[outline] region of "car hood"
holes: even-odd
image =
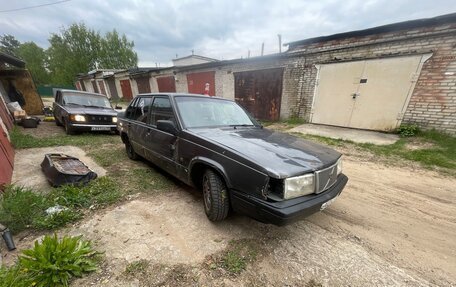
[[[284,178],[299,175],[308,172],[317,170],[334,163],[342,155],[333,149],[291,135],[262,128],[241,128],[235,129],[231,128],[229,129],[192,129],[191,131],[198,136],[217,143],[229,149],[261,167],[271,176],[277,178]]]
[[[65,109],[71,114],[82,114],[101,115],[108,115],[115,116],[117,115],[117,111],[111,108],[103,108],[83,107],[75,107],[65,106]]]

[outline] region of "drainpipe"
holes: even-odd
[[[0,233],[2,236],[5,242],[9,252],[16,249],[13,239],[12,235],[9,229],[1,224],[0,225]]]

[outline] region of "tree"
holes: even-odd
[[[129,42],[125,35],[120,36],[115,29],[111,32],[107,32],[104,37],[101,41],[101,47],[99,60],[100,68],[129,68],[137,66],[138,59],[137,54],[133,51],[134,45],[133,41]]]
[[[48,65],[51,75],[52,82],[55,84],[63,84],[68,85],[72,84],[75,76],[79,73],[87,72],[96,68],[96,64],[100,47],[100,35],[93,30],[89,29],[83,24],[73,24],[67,29],[62,29],[61,34],[52,34],[49,40],[50,46],[47,51],[49,59]]]
[[[48,84],[50,79],[49,73],[46,69],[46,62],[47,60],[45,50],[33,42],[25,42],[20,45],[16,52],[18,57],[22,59],[26,63],[26,67],[31,73],[33,77],[34,81],[36,85]]]
[[[14,56],[16,56],[17,51],[21,43],[13,36],[8,34],[4,34],[3,36],[0,36],[0,51],[8,54]]]
[[[121,36],[114,30],[105,34],[105,36],[101,36],[100,33],[88,28],[82,23],[78,24],[72,24],[70,27],[62,29],[60,34],[52,34],[49,40],[50,46],[47,52],[49,59],[48,67],[50,71],[53,84],[72,84],[77,73],[86,73],[91,70],[99,68],[129,68],[137,65],[137,54],[133,51],[134,43],[128,41],[125,35]]]

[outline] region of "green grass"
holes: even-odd
[[[243,239],[239,240],[234,240],[229,242],[228,246],[224,252],[219,260],[219,265],[226,270],[232,274],[238,274],[245,270],[248,264],[256,260],[259,252],[259,246],[257,242],[253,240],[247,239]]]
[[[433,130],[418,132],[416,136],[400,138],[396,143],[389,145],[379,145],[364,143],[355,143],[351,141],[342,140],[310,135],[304,135],[297,133],[294,134],[304,138],[317,141],[329,145],[338,147],[351,145],[361,150],[372,152],[374,154],[383,157],[396,158],[408,160],[419,163],[424,167],[429,169],[442,168],[452,171],[456,170],[456,137]],[[410,148],[410,146],[416,146],[417,148]]]
[[[126,267],[125,272],[128,275],[135,275],[139,273],[145,273],[147,269],[150,265],[150,262],[144,259],[143,259],[129,263]]]
[[[43,229],[52,230],[76,221],[83,217],[84,210],[103,207],[119,201],[122,197],[119,187],[117,182],[108,177],[102,177],[91,182],[86,186],[74,186],[68,185],[57,188],[53,188],[50,192],[45,194],[34,191],[30,189],[13,186],[9,186],[0,198],[0,222],[10,228],[13,233],[17,233],[27,229]],[[49,215],[44,211],[49,208],[57,205],[62,206],[65,210],[55,214]]]
[[[33,148],[43,147],[62,146],[66,145],[83,146],[98,146],[104,143],[109,143],[113,141],[113,139],[120,140],[118,136],[111,135],[105,134],[84,134],[73,136],[75,135],[58,135],[40,138],[34,137],[30,135],[23,133],[19,128],[15,127],[10,133],[11,139],[13,145],[16,149]]]

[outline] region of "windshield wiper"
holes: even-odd
[[[253,124],[231,124],[233,125],[229,125],[229,126],[234,128],[235,129],[238,127],[243,127],[256,126]]]

